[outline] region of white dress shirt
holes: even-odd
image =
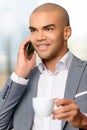
[[[59,98],[63,98],[64,96],[66,81],[69,67],[71,63],[72,58],[72,54],[69,52],[65,54],[63,58],[59,61],[58,62],[56,65],[55,69],[55,73],[52,73],[48,70],[46,68],[43,64],[42,61],[38,66],[38,67],[40,71],[40,76],[39,80],[37,93],[37,97],[44,97]],[[50,117],[44,117],[46,118],[39,117],[36,115],[35,114],[34,121],[34,122],[32,130],[61,130],[61,120],[55,119],[57,120],[53,120],[52,118],[52,114]],[[12,75],[11,78],[11,79],[15,81],[16,83],[15,77],[14,80]],[[26,84],[25,82],[29,81],[28,80],[26,81],[24,80],[24,84]],[[21,80],[19,80],[20,83],[23,84],[23,82],[21,83]],[[14,77],[16,76],[17,78],[17,75],[13,74],[15,75]],[[18,82],[18,80],[16,81]]]
[[[58,98],[62,98],[64,97],[64,93],[65,89],[66,81],[67,76],[69,67],[72,59],[72,55],[69,51],[57,64],[55,69],[55,73],[52,73],[48,70],[46,68],[43,64],[44,63],[40,63],[38,66],[39,69],[41,73],[40,76],[38,86],[37,97],[45,97]],[[61,130],[61,120],[55,119],[57,120],[53,120],[52,117],[53,116],[42,118],[43,117],[38,117],[36,114],[34,118],[34,122],[33,129],[31,130]]]

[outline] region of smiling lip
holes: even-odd
[[[38,50],[43,51],[47,50],[50,44],[41,44],[37,45]]]

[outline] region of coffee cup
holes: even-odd
[[[46,117],[51,115],[54,107],[54,99],[52,98],[36,97],[34,97],[32,102],[33,104],[33,108],[35,112],[36,115],[40,117]]]

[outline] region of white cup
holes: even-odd
[[[54,107],[54,99],[52,98],[48,98],[40,97],[42,98],[36,97],[34,97],[32,103],[33,101],[33,108],[35,112],[35,114],[41,117],[46,117],[51,115]]]

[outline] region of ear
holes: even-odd
[[[68,39],[71,35],[71,27],[70,26],[66,26],[64,29],[64,39],[67,40],[68,40]]]

